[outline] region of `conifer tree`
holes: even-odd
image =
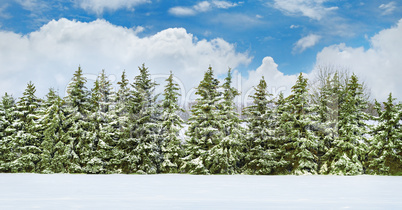
[[[211,149],[215,146],[219,144],[223,137],[222,130],[222,125],[220,124],[218,107],[221,93],[219,91],[219,81],[214,76],[212,67],[208,67],[210,68],[205,72],[204,77],[196,89],[197,89],[196,94],[200,97],[196,99],[196,104],[192,107],[191,112],[192,114],[189,120],[189,127],[187,133],[186,133],[189,138],[186,143],[185,147],[187,153],[184,159],[185,163],[181,168],[188,173],[197,174],[210,174],[210,168],[214,169],[221,164],[214,162],[208,162],[207,158]]]
[[[323,158],[327,160],[328,174],[349,175],[358,175],[363,173],[363,161],[366,156],[366,139],[364,135],[367,133],[367,126],[365,122],[368,118],[367,114],[363,111],[367,108],[367,102],[363,95],[363,90],[362,85],[358,83],[358,79],[356,75],[352,75],[346,86],[344,101],[340,104],[338,127],[338,134],[333,143],[333,147],[329,149]]]
[[[18,102],[15,111],[15,115],[16,119],[13,123],[14,132],[11,136],[10,142],[12,146],[8,148],[12,151],[12,159],[9,163],[9,166],[12,172],[36,172],[36,165],[39,161],[41,152],[40,147],[42,139],[39,123],[37,122],[40,117],[39,110],[41,100],[35,96],[36,89],[33,83],[29,82],[22,96]]]
[[[178,101],[178,97],[181,96],[179,92],[178,84],[173,81],[173,75],[171,71],[169,76],[166,80],[167,84],[163,94],[164,98],[161,105],[163,110],[161,115],[162,121],[162,145],[163,161],[161,165],[161,173],[175,173],[180,172],[179,169],[182,164],[182,158],[184,154],[179,133],[183,126],[182,125],[184,122],[178,114],[178,112],[184,112],[184,110],[179,106]]]
[[[288,98],[288,111],[289,113],[287,122],[282,121],[287,126],[286,136],[286,140],[283,145],[283,148],[286,152],[286,161],[288,161],[288,169],[291,174],[301,175],[304,174],[318,174],[318,159],[317,155],[318,143],[318,139],[312,127],[316,126],[316,118],[314,114],[316,111],[316,107],[309,100],[307,85],[307,79],[303,77],[301,72],[295,84],[292,88],[292,93]]]
[[[371,132],[372,137],[370,143],[371,143],[368,155],[369,159],[368,166],[368,172],[372,174],[389,175],[400,173],[402,170],[402,159],[401,152],[402,131],[401,116],[402,112],[398,109],[398,105],[395,104],[395,99],[390,92],[387,101],[383,103],[383,107],[376,100],[375,105],[378,115],[375,119],[377,123]]]
[[[85,168],[87,164],[91,157],[93,144],[92,139],[88,131],[90,130],[91,124],[88,118],[90,110],[89,95],[89,91],[85,88],[86,79],[83,74],[81,67],[78,67],[78,70],[75,72],[71,82],[69,84],[67,90],[67,95],[65,99],[66,103],[67,118],[66,119],[66,126],[69,128],[67,132],[70,138],[69,146],[69,164],[67,167],[68,172],[76,173],[80,173],[85,172]]]
[[[11,150],[12,145],[12,141],[11,135],[15,132],[15,128],[12,126],[15,119],[15,101],[13,97],[6,93],[2,98],[0,105],[0,172],[10,172],[11,170],[9,166],[10,163],[13,159],[13,150]]]
[[[37,167],[39,172],[44,173],[66,173],[66,167],[69,161],[69,149],[67,146],[70,142],[70,137],[66,133],[67,129],[64,123],[66,119],[65,112],[63,108],[64,102],[56,93],[53,89],[50,89],[46,96],[47,100],[43,103],[41,111],[41,120],[37,123],[40,123],[41,129],[43,133],[43,140],[40,146],[42,151],[40,160]]]
[[[327,151],[333,147],[335,139],[338,135],[338,125],[339,107],[344,97],[344,86],[342,85],[337,72],[336,72],[331,76],[330,74],[326,79],[326,81],[320,89],[318,99],[318,122],[319,122],[317,134],[319,138],[319,143],[318,154],[319,160],[320,174],[327,174],[328,170],[329,160],[324,157]]]
[[[242,144],[244,140],[245,129],[241,128],[241,122],[236,111],[236,106],[234,100],[236,96],[241,95],[236,89],[232,87],[232,79],[231,70],[230,68],[222,86],[223,91],[222,98],[218,106],[218,119],[221,126],[222,138],[217,144],[210,149],[206,161],[212,165],[209,169],[210,173],[219,174],[231,174],[240,173],[241,169],[240,168],[241,160]]]
[[[154,94],[154,90],[157,84],[151,79],[148,69],[143,63],[142,67],[139,67],[140,74],[134,78],[132,86],[133,89],[131,95],[132,95],[129,106],[130,120],[130,135],[128,140],[130,145],[126,150],[127,158],[133,159],[128,161],[136,167],[130,172],[141,173],[154,174],[159,172],[160,166],[162,159],[161,149],[160,122],[160,115],[156,101],[158,96]]]
[[[130,138],[129,117],[129,105],[130,93],[129,82],[126,75],[124,70],[121,76],[121,80],[117,84],[119,85],[119,89],[115,95],[114,102],[115,104],[112,110],[114,115],[114,121],[112,125],[115,131],[116,145],[113,149],[114,157],[110,161],[110,168],[117,173],[128,173],[132,172],[135,161],[135,157],[127,155],[130,150],[134,148],[134,141],[128,141],[134,138]]]
[[[91,126],[89,134],[92,139],[92,151],[91,160],[87,164],[85,170],[88,173],[109,173],[111,170],[109,161],[114,158],[113,148],[115,145],[114,141],[116,134],[113,127],[114,117],[112,110],[112,105],[114,94],[112,90],[111,84],[106,75],[103,69],[102,72],[98,77],[91,92],[92,92],[91,101],[91,111],[89,117],[91,122]]]
[[[247,117],[248,127],[248,134],[246,142],[246,155],[245,160],[244,173],[249,174],[258,174],[260,175],[273,174],[275,170],[279,165],[281,163],[277,154],[278,150],[277,146],[275,143],[275,136],[273,126],[273,100],[271,99],[272,95],[267,90],[267,84],[263,76],[256,88],[255,86],[255,94],[249,97],[253,97],[253,105],[246,107],[244,112]]]
[[[288,140],[287,134],[291,132],[292,128],[290,122],[290,113],[288,109],[289,107],[287,98],[284,97],[283,92],[280,92],[274,106],[272,122],[274,131],[274,143],[271,148],[274,149],[277,159],[277,165],[271,174],[287,174],[288,172],[287,167],[289,162],[285,160],[286,152],[283,148],[283,144]]]

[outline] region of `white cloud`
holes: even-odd
[[[293,53],[297,53],[296,52],[300,53],[307,49],[308,48],[312,47],[318,43],[318,42],[321,38],[321,36],[315,34],[311,34],[309,35],[304,37],[299,40],[295,43],[295,45],[293,49]]]
[[[247,53],[238,53],[233,45],[219,38],[211,40],[199,40],[182,28],[170,28],[153,35],[141,38],[136,35],[142,29],[137,27],[130,29],[113,25],[103,19],[87,23],[62,19],[51,21],[36,31],[24,36],[11,32],[0,31],[0,94],[3,95],[5,91],[19,97],[25,88],[28,81],[32,80],[38,89],[38,95],[43,96],[49,87],[55,87],[63,95],[68,82],[79,65],[83,68],[84,73],[96,75],[103,69],[108,73],[118,79],[125,68],[131,81],[138,72],[137,67],[144,62],[149,68],[151,73],[157,76],[161,74],[166,75],[171,69],[185,87],[186,92],[201,80],[205,71],[211,65],[217,74],[226,73],[228,66],[235,68],[241,65],[247,65],[251,60]]]
[[[135,6],[146,3],[150,3],[150,0],[75,0],[75,2],[78,6],[87,11],[93,12],[99,15],[103,13],[105,10],[116,11],[116,10],[125,8],[126,9],[133,10]]]
[[[192,16],[197,14],[200,13],[209,11],[214,8],[225,9],[226,9],[237,6],[239,4],[225,1],[211,1],[213,2],[206,1],[202,1],[191,7],[185,7],[179,6],[170,8],[169,11],[170,14],[178,16]]]
[[[382,4],[378,7],[383,10],[382,14],[384,15],[388,15],[393,13],[393,12],[397,7],[396,8],[396,3],[394,2],[390,2],[387,4]]]
[[[217,8],[221,8],[225,9],[237,6],[239,4],[225,1],[212,1],[212,2]]]
[[[183,7],[174,7],[169,9],[169,13],[170,13],[177,16],[192,16],[196,14],[196,12],[193,8]]]
[[[392,92],[394,97],[395,97],[402,101],[402,88],[401,84],[402,74],[401,68],[402,64],[402,60],[400,56],[402,53],[402,19],[400,19],[396,26],[388,29],[384,29],[370,39],[371,48],[365,50],[363,47],[355,48],[347,46],[344,44],[333,45],[325,48],[317,55],[317,64],[327,64],[343,66],[358,74],[359,78],[366,82],[371,89],[373,97],[381,101],[385,100],[389,92]]]
[[[211,9],[211,5],[210,3],[206,1],[201,1],[203,2],[200,2],[192,7],[194,8],[194,9],[199,12],[205,12]]]
[[[283,92],[285,96],[289,95],[291,92],[291,88],[295,83],[297,79],[297,75],[286,75],[279,71],[277,65],[272,57],[267,56],[262,60],[262,64],[255,70],[248,71],[248,79],[244,78],[242,81],[241,86],[235,84],[235,87],[241,87],[243,97],[244,97],[243,103],[247,104],[252,102],[252,98],[251,100],[247,95],[251,95],[255,92],[253,87],[257,86],[263,75],[267,83],[269,92],[273,94],[275,98],[280,92]]]
[[[338,9],[338,7],[326,7],[322,4],[329,0],[274,0],[274,2],[273,7],[279,10],[280,10],[287,15],[300,15],[308,17],[312,19],[319,20],[325,16],[331,11]]]

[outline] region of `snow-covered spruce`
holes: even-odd
[[[384,104],[376,103],[375,108],[379,117],[369,116],[364,88],[355,75],[341,79],[337,72],[325,75],[325,81],[312,92],[307,89],[307,79],[300,74],[290,96],[285,98],[281,92],[274,101],[263,78],[255,89],[253,104],[243,110],[245,119],[242,123],[236,111],[234,99],[239,93],[231,85],[232,79],[230,70],[221,86],[210,67],[197,88],[197,99],[188,122],[184,122],[179,116],[181,109],[178,105],[178,86],[173,81],[173,74],[168,78],[162,100],[158,101],[154,90],[157,84],[152,81],[148,69],[143,65],[131,86],[124,71],[117,92],[112,91],[112,86],[103,70],[89,92],[85,86],[86,80],[79,66],[68,86],[66,98],[62,99],[51,88],[44,101],[35,96],[35,87],[31,81],[20,99],[16,101],[8,94],[2,97],[0,105],[0,172],[71,173],[179,173],[206,174],[327,174],[354,175],[366,173],[388,175],[402,174],[402,154],[402,105],[395,102],[391,94]],[[369,119],[374,120],[374,125],[366,125]]]
[[[250,96],[253,100],[253,104],[245,108],[244,113],[247,117],[247,131],[248,135],[246,137],[244,156],[244,164],[243,171],[247,174],[260,174],[258,175],[275,174],[280,173],[282,167],[285,162],[281,160],[279,146],[279,138],[276,138],[275,133],[275,126],[273,105],[274,103],[272,99],[269,99],[273,96],[267,90],[267,84],[263,76],[257,87],[256,86],[254,95]]]
[[[182,160],[184,153],[183,147],[179,135],[179,131],[183,128],[184,120],[179,116],[179,112],[184,112],[184,110],[179,106],[178,102],[178,98],[180,95],[178,92],[179,89],[177,84],[173,81],[173,75],[171,71],[169,76],[166,80],[167,83],[165,87],[163,95],[164,97],[161,103],[162,112],[161,117],[161,123],[162,127],[161,134],[162,142],[161,147],[161,151],[163,155],[163,159],[160,168],[160,173],[178,173],[183,161]]]
[[[370,140],[370,146],[368,156],[368,167],[367,172],[371,174],[380,174],[382,175],[395,174],[401,171],[402,159],[402,125],[401,121],[402,113],[400,106],[395,104],[395,100],[390,92],[387,101],[383,103],[383,109],[380,103],[376,102],[375,107],[378,113],[378,117],[374,117],[377,123],[371,131],[372,137]]]

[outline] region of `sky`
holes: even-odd
[[[99,73],[104,69],[113,83],[117,83],[124,69],[131,83],[138,72],[138,67],[145,63],[155,80],[163,86],[167,75],[172,71],[181,88],[183,103],[194,100],[194,90],[210,65],[218,78],[222,79],[226,76],[229,66],[234,72],[234,86],[244,94],[239,102],[247,103],[248,97],[263,75],[266,80],[270,91],[276,96],[280,91],[288,95],[298,75],[301,71],[312,81],[319,67],[329,67],[337,69],[346,69],[354,73],[371,88],[372,98],[383,102],[391,91],[398,100],[402,100],[402,58],[402,1],[367,0],[363,1],[329,0],[267,0],[237,1],[121,0],[1,0],[0,7],[0,94],[8,93],[17,98],[21,96],[29,81],[35,83],[38,97],[44,97],[50,87],[54,88],[63,96],[75,70],[80,66],[88,80],[88,90]]]

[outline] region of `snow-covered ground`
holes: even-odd
[[[0,174],[0,209],[286,209],[290,208],[301,209],[402,209],[402,177],[364,176],[246,176],[241,175],[227,176],[164,175],[76,175],[58,174],[50,175],[28,174]]]

